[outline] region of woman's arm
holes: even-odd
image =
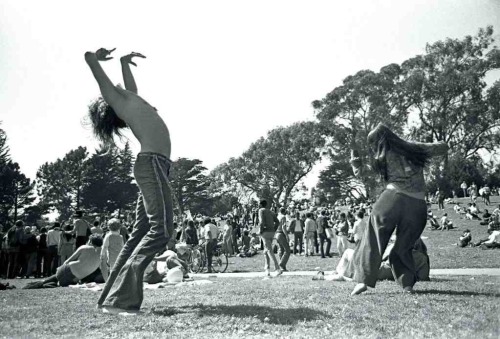
[[[125,87],[128,90],[136,94],[138,93],[136,83],[133,75],[131,71],[130,64],[137,66],[132,60],[133,57],[137,57],[146,58],[145,56],[139,53],[131,52],[133,53],[131,53],[120,58],[121,63],[122,67],[122,71]]]

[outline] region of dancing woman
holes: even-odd
[[[423,170],[431,157],[445,154],[448,148],[446,142],[428,143],[409,142],[400,138],[385,125],[380,124],[368,134],[367,141],[373,157],[372,169],[376,171],[383,183],[387,186],[374,205],[366,228],[360,242],[356,246],[354,256],[345,274],[358,283],[350,295],[356,295],[366,291],[368,287],[375,287],[382,258],[392,233],[396,229],[396,241],[390,256],[391,267],[395,280],[403,287],[403,291],[412,293],[416,278],[416,272],[412,255],[412,247],[420,237],[425,227],[427,219],[427,206],[425,200],[425,184]],[[351,153],[351,162],[355,175],[360,175],[363,167],[357,152],[353,149]]]
[[[163,252],[168,241],[174,231],[171,192],[168,176],[171,163],[170,158],[171,146],[168,128],[155,109],[137,94],[137,87],[129,65],[137,65],[132,61],[134,57],[146,58],[142,54],[133,52],[120,58],[125,89],[114,85],[102,69],[99,61],[108,61],[113,51],[102,48],[97,51],[85,53],[85,58],[99,86],[102,96],[89,106],[89,114],[95,136],[106,144],[112,144],[114,135],[120,136],[123,128],[130,128],[140,143],[141,149],[134,166],[134,176],[140,191],[136,209],[136,219],[131,236],[122,248],[98,301],[98,307],[105,305],[104,312],[124,311],[139,311],[143,300],[143,277],[145,269],[158,252]]]

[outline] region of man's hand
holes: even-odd
[[[95,57],[96,55],[97,60],[101,61],[105,61],[113,59],[113,57],[108,56],[117,48],[114,48],[110,50],[108,50],[104,48],[101,48],[95,52]]]
[[[121,57],[120,60],[122,63],[133,64],[131,65],[137,66],[136,63],[133,62],[132,59],[134,57],[146,58],[147,57],[143,55],[140,53],[132,52],[129,54]]]

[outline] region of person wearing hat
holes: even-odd
[[[417,280],[415,265],[412,256],[412,247],[420,237],[426,225],[427,213],[427,205],[425,199],[425,184],[423,171],[431,157],[446,154],[448,147],[445,142],[429,143],[408,142],[400,138],[386,126],[380,123],[367,135],[367,142],[373,159],[371,168],[378,174],[380,182],[387,186],[373,206],[367,226],[356,246],[353,258],[346,271],[346,275],[358,283],[350,295],[355,295],[365,292],[368,287],[375,287],[383,254],[393,232],[397,228],[397,238],[390,256],[390,264],[395,279],[406,292],[412,293],[414,284]],[[353,137],[350,163],[356,176],[361,175],[363,168],[361,159],[355,147]]]
[[[89,223],[85,220],[83,218],[83,212],[79,210],[77,210],[73,216],[74,220],[73,225],[74,230],[76,239],[75,244],[75,250],[79,248],[81,246],[86,244],[90,235],[91,233],[92,235],[91,229]]]

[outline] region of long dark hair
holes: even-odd
[[[88,115],[92,126],[93,132],[96,138],[101,141],[107,146],[115,145],[113,137],[115,135],[121,138],[122,135],[120,130],[127,127],[126,123],[121,119],[117,115],[113,109],[101,96],[96,99],[88,105],[89,111]]]
[[[379,125],[368,134],[367,141],[373,156],[373,162],[374,168],[384,180],[388,180],[387,173],[387,163],[386,156],[389,151],[391,151],[402,156],[411,163],[419,167],[424,167],[429,162],[430,156],[427,150],[419,145],[402,139],[394,133],[386,126],[380,123]]]

